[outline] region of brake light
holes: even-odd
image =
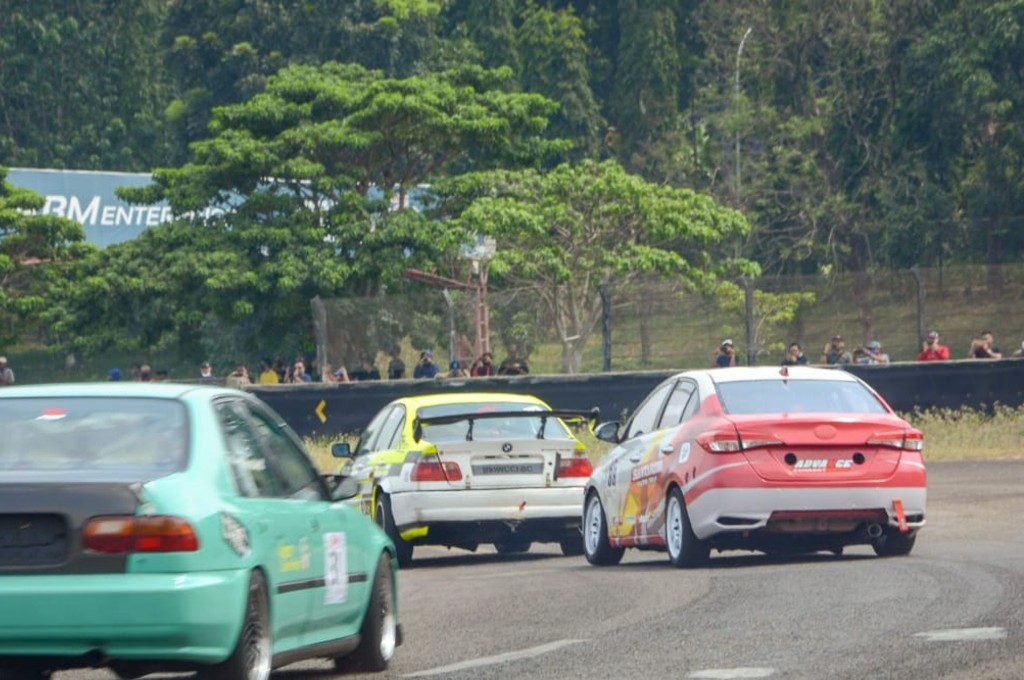
[[[781,446],[784,442],[775,435],[755,432],[740,433],[734,430],[705,432],[697,437],[697,443],[710,452],[715,453],[721,453],[736,452],[772,446]]]
[[[95,552],[110,554],[122,554],[146,552],[196,552],[199,547],[198,537],[190,523],[182,518],[166,516],[102,516],[90,519],[83,528],[83,549]]]
[[[913,451],[923,451],[924,445],[924,438],[921,432],[915,430],[901,431],[888,432],[878,433],[869,438],[866,443],[871,445]]]
[[[414,464],[410,476],[410,480],[414,482],[447,482],[459,481],[463,479],[461,469],[457,463],[453,462],[441,462],[432,460],[430,461],[420,461]]]
[[[592,471],[592,464],[589,458],[582,456],[572,456],[574,457],[561,458],[558,467],[558,478],[574,477],[579,478],[590,478]]]

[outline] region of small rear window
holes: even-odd
[[[89,477],[102,477],[105,471],[119,478],[129,475],[143,479],[157,477],[184,469],[187,462],[188,439],[187,414],[183,404],[170,399],[96,398],[92,397],[3,399],[0,408],[0,471],[80,471],[92,473]]]
[[[859,382],[831,380],[757,380],[719,383],[718,390],[721,404],[726,413],[735,415],[793,413],[835,413],[878,414],[887,412],[884,406],[872,392]]]
[[[519,416],[509,416],[498,418],[479,418],[474,421],[472,438],[476,440],[518,438],[538,438],[544,420],[544,439],[568,439],[572,437],[559,419]],[[540,405],[518,402],[481,402],[438,405],[419,409],[418,418],[423,419],[441,416],[520,412],[536,413],[550,410]],[[433,443],[444,443],[467,440],[470,422],[468,418],[457,422],[423,426],[423,438]]]

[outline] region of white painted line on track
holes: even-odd
[[[740,668],[722,669],[706,669],[689,673],[686,677],[713,680],[729,680],[742,679],[765,678],[775,674],[775,669],[768,668],[738,667]]]
[[[949,629],[928,631],[915,634],[915,637],[921,637],[930,642],[981,641],[1003,639],[1007,637],[1007,632],[1005,628],[997,627],[981,627],[977,628]]]
[[[545,654],[570,645],[586,642],[588,640],[570,639],[565,639],[526,649],[492,656],[469,660],[441,667],[434,668],[403,675],[404,678],[426,677],[442,675],[464,670],[535,657]]]

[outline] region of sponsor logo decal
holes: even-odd
[[[839,471],[852,469],[854,463],[852,459],[838,459],[834,460],[824,459],[804,459],[797,461],[794,465],[794,469],[809,472],[822,472],[830,470]]]
[[[247,557],[251,550],[251,546],[248,531],[237,519],[226,513],[221,513],[221,520],[222,536],[231,549],[242,558]]]
[[[663,466],[661,459],[635,467],[632,471],[631,481],[634,483],[647,483],[651,481],[661,473]]]

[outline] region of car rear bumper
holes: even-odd
[[[803,524],[808,532],[832,530],[836,527],[843,527],[844,514],[855,524],[859,517],[867,517],[871,511],[880,511],[877,517],[889,526],[900,526],[895,501],[900,501],[907,528],[912,531],[923,527],[925,522],[926,489],[922,487],[876,487],[850,488],[805,487],[799,488],[768,487],[762,488],[725,488],[709,489],[688,503],[687,508],[694,534],[701,539],[728,532],[748,532],[767,529],[773,515],[803,516],[807,521]],[[814,515],[819,514],[823,522],[815,524]]]
[[[455,491],[417,492],[396,493],[390,497],[393,516],[400,531],[431,525],[479,525],[493,523],[503,523],[509,526],[536,524],[546,526],[561,526],[578,531],[581,524],[580,508],[583,502],[583,486],[563,488],[461,490]]]
[[[112,659],[207,663],[221,662],[232,652],[240,632],[250,576],[246,569],[186,574],[20,575],[0,577],[0,664],[7,658],[43,657],[56,659],[55,665],[73,666],[72,659],[83,656],[83,662]]]

